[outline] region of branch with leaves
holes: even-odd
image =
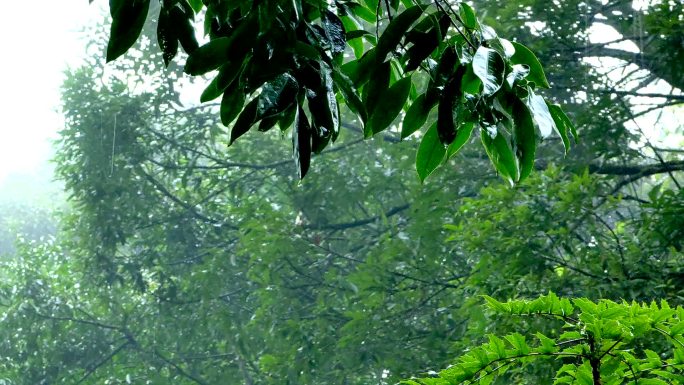
[[[291,127],[293,153],[301,178],[309,171],[312,154],[318,154],[337,139],[341,129],[340,102],[357,116],[365,138],[381,133],[401,121],[401,139],[429,125],[429,129],[423,134],[416,160],[418,174],[422,181],[477,134],[496,171],[512,184],[523,180],[532,172],[538,143],[556,131],[567,150],[576,132],[570,120],[558,105],[551,104],[538,94],[537,88],[550,88],[540,62],[527,47],[498,36],[493,29],[480,21],[471,7],[464,2],[426,2],[409,0],[377,2],[373,8],[368,2],[346,1],[327,3],[313,0],[279,1],[237,1],[163,0],[157,18],[157,41],[166,66],[172,61],[181,46],[188,56],[184,69],[191,76],[215,75],[200,97],[206,103],[219,98],[221,123],[230,128],[230,144],[255,127],[264,132],[276,126],[285,131]],[[150,8],[150,0],[116,0],[109,2],[112,21],[106,61],[120,57],[134,44],[142,31]],[[195,36],[195,17],[201,13],[204,18],[204,34],[210,40],[201,46]],[[438,109],[435,120],[432,110]]]
[[[489,308],[497,313],[510,316],[535,317],[539,316],[557,318],[564,322],[561,335],[549,337],[537,331],[534,342],[529,342],[525,336],[517,332],[500,337],[490,333],[488,342],[467,352],[457,360],[455,364],[432,377],[409,379],[401,383],[407,385],[491,384],[497,377],[505,378],[506,373],[512,373],[540,360],[564,363],[553,374],[554,384],[573,384],[590,385],[613,384],[646,384],[659,385],[684,382],[684,307],[671,308],[664,300],[660,304],[618,303],[608,300],[591,301],[585,298],[566,299],[551,293],[533,300],[514,300],[500,302],[488,296],[484,297]],[[647,348],[657,336],[661,336],[669,343],[670,349],[659,354]]]

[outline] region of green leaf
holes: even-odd
[[[557,132],[561,138],[563,142],[565,149],[565,153],[567,154],[570,147],[570,143],[568,135],[569,130],[576,142],[577,138],[577,134],[576,130],[574,126],[570,120],[558,104],[551,104],[547,102],[547,106],[552,117],[554,121]]]
[[[376,106],[379,101],[384,98],[389,87],[390,79],[391,67],[389,62],[382,62],[374,70],[368,82],[363,89],[363,103],[367,106]]]
[[[528,90],[527,105],[536,123],[542,138],[547,138],[553,131],[557,130],[556,125],[547,105],[543,97],[534,93],[530,87]]]
[[[297,110],[294,121],[294,128],[292,132],[293,152],[295,163],[297,167],[299,178],[303,179],[309,169],[312,149],[311,144],[311,129],[304,111],[300,106]]]
[[[660,379],[654,378],[640,378],[637,382],[641,385],[669,385],[672,383],[669,383]]]
[[[204,90],[200,97],[200,102],[204,103],[215,99],[222,95],[225,90],[241,73],[242,62],[232,61],[221,66],[217,75]]]
[[[673,325],[670,329],[670,335],[673,336],[679,335],[683,333],[684,331],[684,321],[679,321],[677,324]]]
[[[539,339],[540,343],[539,351],[542,353],[551,353],[555,352],[559,349],[554,340],[550,338],[539,332],[538,332],[534,335]]]
[[[192,8],[195,13],[199,13],[202,9],[204,5],[202,0],[187,0],[187,1]]]
[[[341,93],[344,99],[345,103],[352,112],[356,113],[364,124],[367,121],[368,117],[365,106],[360,97],[357,90],[350,79],[345,74],[335,68],[332,73],[332,77],[335,85]]]
[[[415,6],[405,10],[405,11],[398,15],[394,16],[392,20],[380,36],[376,47],[377,51],[377,55],[376,60],[383,62],[388,54],[396,49],[401,40],[412,24],[420,17],[423,12],[420,6]]]
[[[458,153],[463,146],[470,140],[475,124],[471,122],[466,122],[457,127],[456,136],[453,142],[448,146],[447,151],[447,159],[449,159]]]
[[[462,1],[460,4],[460,16],[464,26],[469,29],[473,30],[477,28],[479,23],[478,22],[475,12],[472,7]]]
[[[430,112],[434,106],[434,103],[428,103],[425,92],[416,98],[408,109],[402,123],[401,138],[402,140],[421,128],[426,122]]]
[[[255,98],[247,104],[243,110],[240,114],[237,120],[231,130],[230,145],[236,140],[243,135],[256,123],[257,119],[258,98]]]
[[[160,48],[165,66],[167,67],[178,51],[179,44],[175,29],[173,25],[170,13],[166,11],[166,8],[160,8],[159,20],[157,26],[157,41]]]
[[[106,55],[106,62],[110,62],[114,60],[125,53],[129,48],[133,46],[141,33],[146,20],[149,9],[150,0],[110,0],[109,2],[112,21]]]
[[[245,94],[237,87],[229,87],[223,94],[223,96],[220,107],[220,113],[221,121],[224,126],[228,127],[238,115],[242,109],[245,101]]]
[[[230,50],[233,43],[234,39],[230,37],[221,37],[212,40],[206,44],[200,47],[191,54],[188,58],[185,65],[184,71],[189,74],[194,76],[201,75],[216,69],[230,59]]]
[[[439,139],[436,122],[428,129],[422,139],[417,151],[416,162],[416,168],[421,182],[424,182],[427,177],[440,165],[446,153],[446,149]]]
[[[261,118],[268,117],[279,114],[295,102],[299,88],[297,81],[290,74],[284,73],[264,85],[258,99],[256,117]]]
[[[217,37],[194,51],[189,56],[185,65],[184,71],[191,75],[202,75],[210,71],[217,69],[231,58],[241,60],[251,47],[256,37],[257,24],[253,17],[244,21],[231,33],[230,37]]]
[[[541,64],[533,52],[523,45],[516,42],[511,42],[515,48],[515,52],[510,60],[512,64],[524,64],[528,66],[531,71],[527,77],[528,80],[534,82],[538,87],[551,88],[545,76],[543,68]]]
[[[497,130],[491,136],[487,128],[482,128],[480,134],[481,140],[487,154],[498,173],[512,185],[519,180],[519,173],[517,161],[509,144],[504,136],[501,132],[501,127],[492,127]]]
[[[386,92],[384,96],[377,103],[370,117],[367,125],[364,131],[367,137],[378,133],[384,130],[391,124],[401,111],[407,99],[411,85],[411,76],[400,79],[394,83]]]
[[[193,23],[194,19],[194,14],[192,8],[184,9],[190,6],[182,7],[176,6],[171,9],[172,20],[173,26],[172,26],[176,31],[178,39],[184,51],[189,54],[195,51],[199,46],[198,42],[195,36],[195,31]]]
[[[472,66],[474,74],[481,80],[484,85],[483,95],[487,96],[493,94],[500,89],[504,81],[505,63],[501,55],[494,50],[480,46],[473,57]]]
[[[443,144],[448,145],[453,142],[456,136],[456,129],[463,117],[457,113],[454,117],[454,110],[461,105],[461,99],[462,95],[461,86],[461,81],[465,71],[465,66],[459,66],[456,72],[449,82],[445,86],[439,101],[437,123],[439,137]]]
[[[339,133],[339,110],[333,87],[333,82],[330,69],[325,65],[321,64],[320,83],[313,93],[308,93],[307,98],[309,103],[308,107],[311,114],[312,120],[311,124],[312,128],[312,150],[316,153],[320,153],[331,139],[335,141]]]
[[[529,353],[530,349],[529,345],[526,342],[524,336],[518,333],[513,333],[515,334],[508,335],[504,337],[512,346],[518,355],[525,355]]]
[[[435,51],[444,37],[442,33],[442,28],[436,18],[432,16],[429,16],[423,19],[429,21],[432,27],[425,32],[417,32],[413,34],[411,42],[412,44],[404,56],[405,62],[406,60],[405,71],[412,71],[419,67],[423,61],[431,55],[433,51]]]
[[[326,35],[331,48],[332,55],[338,55],[344,52],[346,43],[345,30],[343,23],[335,14],[329,11],[325,11],[323,19],[323,24]]]
[[[513,135],[516,152],[516,156],[519,161],[520,169],[520,175],[519,180],[521,181],[527,178],[533,169],[537,142],[535,132],[535,127],[531,112],[521,100],[514,98],[512,114],[514,121],[514,126]]]
[[[530,71],[529,66],[522,64],[517,64],[512,66],[511,70],[506,77],[506,81],[509,87],[512,88],[528,75]]]
[[[485,295],[483,295],[483,299],[484,298],[486,303],[489,308],[495,311],[503,313],[510,313],[511,309],[510,310],[510,305],[507,303],[501,302],[497,300],[492,297]]]

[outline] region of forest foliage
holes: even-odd
[[[578,141],[567,154],[559,135],[535,142],[536,164],[513,188],[488,154],[469,144],[487,141],[486,122],[479,120],[458,152],[451,154],[435,129],[405,135],[406,118],[428,91],[430,66],[407,71],[412,44],[399,45],[422,21],[415,21],[404,31],[390,56],[390,88],[410,75],[412,85],[398,119],[370,138],[364,140],[364,121],[334,79],[336,59],[329,62],[339,117],[339,136],[316,155],[316,170],[301,181],[281,129],[257,135],[250,130],[233,146],[235,124],[222,125],[222,103],[182,104],[187,84],[214,82],[185,76],[179,63],[192,55],[170,60],[170,46],[157,50],[160,8],[152,1],[147,21],[116,50],[109,41],[110,31],[97,27],[89,35],[95,47],[124,55],[106,65],[106,58],[95,55],[67,73],[61,92],[66,123],[58,141],[57,172],[69,195],[69,209],[54,219],[2,207],[1,219],[28,234],[13,239],[1,232],[0,331],[0,384],[384,384],[407,383],[636,384],[680,383],[682,374],[682,314],[684,279],[681,123],[666,116],[682,112],[682,74],[674,64],[683,54],[682,4],[660,1],[638,10],[628,1],[559,1],[552,11],[544,0],[474,2],[480,29],[464,30],[469,40],[489,24],[512,42],[528,47],[545,67],[550,90],[532,89],[553,105],[561,105],[578,128]],[[346,34],[345,60],[356,63],[379,45],[377,36],[410,7],[381,1],[360,4],[375,17],[358,20],[358,34]],[[596,24],[607,25],[638,47],[638,55],[589,38]],[[430,142],[447,153],[426,164],[439,165],[425,183],[415,174],[416,154]],[[307,14],[321,55],[333,54],[320,13]],[[438,63],[450,46],[462,55],[457,37],[443,40],[424,59]],[[167,10],[195,18],[201,2],[172,2]],[[307,92],[286,108],[303,108],[307,121],[313,122]],[[481,108],[497,111],[497,96],[483,96],[484,85],[476,96],[487,102]],[[248,94],[234,120],[269,87]],[[424,120],[439,124],[439,101]],[[355,89],[364,105],[364,89],[374,77]],[[426,21],[421,35],[439,28]],[[493,95],[509,95],[505,84]],[[647,130],[651,124],[665,141]],[[193,43],[177,38],[180,48]],[[473,68],[472,61],[453,70]],[[516,130],[503,122],[507,134]]]

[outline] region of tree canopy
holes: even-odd
[[[498,36],[492,27],[481,22],[472,7],[464,2],[439,1],[431,2],[387,0],[330,2],[317,0],[274,1],[207,1],[163,0],[155,12],[157,42],[167,66],[176,56],[180,46],[188,55],[183,69],[189,75],[202,75],[217,71],[201,96],[202,103],[221,98],[220,121],[231,130],[230,145],[253,127],[265,132],[277,125],[283,131],[292,127],[293,152],[300,178],[308,172],[312,153],[318,154],[338,138],[341,125],[340,101],[355,114],[357,126],[367,138],[384,131],[396,121],[401,121],[401,139],[409,136],[427,124],[428,128],[417,151],[416,166],[420,178],[424,179],[446,159],[457,153],[475,131],[497,172],[512,184],[524,180],[532,171],[538,142],[556,132],[568,151],[571,136],[576,136],[573,124],[559,106],[545,101],[537,89],[550,87],[541,64],[532,51],[520,43]],[[150,1],[111,0],[110,7],[112,21],[106,57],[109,62],[124,54],[136,41],[150,12]],[[196,39],[195,15],[201,12],[204,20],[203,33],[210,40],[201,46]],[[436,117],[430,113],[436,106]]]

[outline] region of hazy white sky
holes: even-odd
[[[36,0],[18,6],[28,8],[26,13],[0,12],[0,45],[3,51],[0,61],[0,186],[11,173],[30,174],[43,167],[50,156],[50,140],[63,125],[57,110],[60,102],[59,90],[63,77],[63,72],[68,64],[77,65],[84,52],[84,42],[77,31],[100,15],[96,4],[89,6],[88,0]]]

